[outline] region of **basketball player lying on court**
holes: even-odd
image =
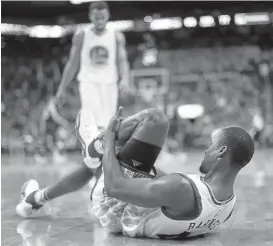
[[[117,115],[112,119],[105,132],[97,137],[98,131],[89,112],[83,111],[79,114],[76,125],[78,130],[78,134],[83,144],[84,160],[86,164],[53,186],[40,190],[37,181],[33,180],[26,182],[22,189],[22,200],[17,207],[18,214],[28,219],[34,211],[38,209],[46,202],[60,196],[79,189],[91,179],[95,169],[101,162],[93,162],[97,156],[102,162],[103,174],[97,185],[93,195],[93,205],[92,209],[95,215],[100,221],[101,225],[113,232],[121,232],[132,237],[144,236],[145,237],[167,239],[180,239],[204,234],[217,228],[227,220],[232,213],[236,198],[233,187],[236,177],[240,170],[250,162],[254,152],[254,146],[251,136],[244,130],[237,127],[230,127],[223,129],[213,137],[205,154],[200,170],[204,177],[197,174],[189,175],[178,173],[167,174],[153,167],[166,138],[168,130],[168,121],[165,115],[155,109],[149,109],[140,112],[130,117],[122,119]]]

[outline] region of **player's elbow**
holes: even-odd
[[[118,198],[118,193],[116,188],[112,186],[105,185],[105,191],[107,194],[109,196],[113,198],[119,199]]]
[[[116,198],[117,194],[117,190],[115,182],[112,181],[108,179],[104,179],[104,189],[106,193],[109,197]],[[105,176],[104,178],[106,178]]]
[[[118,182],[110,182],[112,183],[105,182],[105,191],[107,194],[109,196],[113,198],[117,198],[116,199],[122,200],[123,196],[126,192],[125,190],[124,192],[124,187],[121,186],[123,186],[122,183]]]
[[[65,70],[66,68],[66,71],[72,74],[76,74],[78,70],[79,66],[79,62],[75,59],[70,59],[67,64]]]
[[[112,197],[112,191],[111,187],[105,184],[104,189],[108,196]]]

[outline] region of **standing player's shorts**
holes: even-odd
[[[111,83],[107,84],[101,83],[90,83],[86,81],[84,82],[80,82],[79,89],[81,100],[81,108],[90,110],[94,117],[96,125],[100,128],[106,128],[108,124],[111,119],[115,114],[117,109],[118,97],[118,83]]]

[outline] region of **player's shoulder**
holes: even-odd
[[[171,192],[173,192],[185,195],[190,195],[192,192],[193,191],[192,186],[192,181],[185,175],[178,173],[174,173],[164,176],[165,182],[167,184],[168,188]]]
[[[74,32],[73,39],[73,43],[80,43],[82,42],[85,31],[85,29],[83,28],[79,28]]]
[[[190,209],[195,206],[196,196],[195,190],[194,189],[191,183],[191,180],[186,177],[188,176],[182,175],[179,173],[173,173],[158,179],[157,180],[162,188],[159,190],[162,192],[157,192],[157,194],[155,195],[162,197],[162,206],[174,211],[177,213],[178,211],[182,213],[184,213],[184,211],[188,211]]]
[[[80,36],[84,34],[85,31],[86,33],[86,28],[80,27],[82,28],[77,28],[75,32],[74,31],[74,36]]]

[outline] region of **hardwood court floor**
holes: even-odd
[[[16,215],[15,208],[19,198],[19,194],[21,186],[27,179],[32,178],[38,179],[41,185],[51,184],[57,180],[72,168],[74,161],[58,166],[49,164],[41,166],[25,165],[17,164],[23,159],[8,159],[2,156],[2,198],[1,202],[2,224],[2,245],[55,246],[83,246],[87,245],[102,246],[121,246],[123,245],[134,246],[178,245],[195,246],[199,245],[230,246],[266,246],[273,245],[273,149],[267,150],[258,151],[253,161],[240,175],[236,183],[235,189],[237,197],[237,202],[235,210],[230,220],[219,230],[208,235],[203,238],[194,239],[181,242],[177,241],[165,241],[146,239],[134,239],[127,237],[111,235],[101,228],[97,221],[89,214],[88,209],[89,205],[88,200],[89,193],[87,187],[81,191],[59,199],[48,204],[36,219],[28,220],[23,220]],[[196,172],[202,157],[202,153],[189,153],[186,159],[182,156],[165,156],[158,165],[166,170],[166,163],[168,163],[168,169],[174,172],[179,171],[187,173],[192,173]],[[265,186],[259,188],[255,186],[255,170],[265,162],[264,169],[266,169]],[[29,163],[29,159],[25,162]]]

